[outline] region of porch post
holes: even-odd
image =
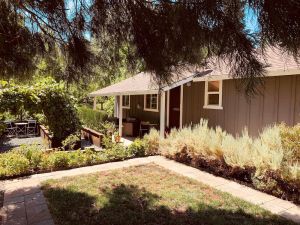
[[[93,102],[93,110],[96,110],[97,106],[97,97],[95,95]]]
[[[122,123],[123,115],[122,102],[123,100],[122,95],[120,95],[119,100],[119,105],[118,109],[119,111],[119,134],[122,138]]]
[[[114,98],[114,117],[118,117],[118,98],[116,95]]]
[[[160,95],[161,96],[160,99],[160,135],[163,139],[164,138],[165,126],[165,107],[166,109],[165,102],[165,93],[163,90]]]
[[[182,129],[183,123],[183,85],[181,85],[180,90],[180,129]]]
[[[169,126],[169,117],[170,111],[169,113],[170,109],[169,111],[170,105],[170,90],[168,90],[167,93],[167,107],[166,105],[167,109],[166,108],[167,112],[166,125],[168,128]]]

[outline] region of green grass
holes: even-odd
[[[89,175],[65,178],[58,180],[49,180],[43,184],[43,190],[48,202],[49,208],[54,219],[56,225],[139,225],[143,224],[152,225],[156,224],[163,225],[182,225],[186,224],[193,225],[235,225],[255,225],[259,224],[278,225],[290,225],[294,224],[270,213],[259,207],[233,197],[190,179],[172,173],[153,164],[103,172]]]

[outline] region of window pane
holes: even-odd
[[[123,102],[123,106],[129,107],[129,95],[123,95],[123,101],[122,104]]]
[[[219,94],[208,94],[208,105],[219,105]]]
[[[150,108],[151,100],[151,95],[146,95],[146,108]]]
[[[211,92],[218,92],[219,90],[219,83],[221,82],[217,81],[209,81],[208,84],[208,91]]]

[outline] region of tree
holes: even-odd
[[[243,79],[247,92],[251,92],[256,84],[262,82],[258,78],[265,74],[264,64],[259,60],[258,47],[277,46],[299,58],[300,52],[300,2],[296,0],[186,0],[173,1],[169,0],[154,1],[148,0],[125,0],[119,1],[97,0],[9,0],[0,0],[2,4],[0,16],[0,24],[9,24],[5,30],[0,25],[0,48],[5,47],[0,56],[0,60],[5,63],[1,73],[8,74],[6,67],[14,65],[18,68],[18,62],[14,57],[8,58],[4,54],[10,49],[6,45],[12,40],[19,39],[24,41],[19,44],[28,43],[33,39],[39,41],[44,45],[54,42],[58,44],[64,53],[68,63],[68,69],[72,75],[77,71],[83,71],[90,62],[96,63],[105,68],[107,55],[101,54],[94,58],[90,50],[89,41],[84,37],[90,35],[98,41],[104,50],[108,48],[116,52],[125,45],[130,46],[126,54],[129,67],[135,65],[138,60],[142,60],[145,70],[155,72],[158,82],[166,82],[170,77],[171,71],[192,65],[204,66],[209,58],[214,57],[230,62],[232,76]],[[259,29],[257,33],[251,33],[246,29],[243,21],[245,8],[252,8],[258,16]],[[29,45],[27,60],[22,61],[23,66],[33,64],[30,60],[40,45]],[[119,60],[112,54],[108,60],[112,66]],[[18,30],[32,34],[19,38]],[[13,48],[11,54],[22,55],[18,48]],[[25,22],[21,25],[15,22],[14,18],[22,18]],[[5,18],[7,8],[11,18],[8,22]],[[41,38],[34,38],[35,34]]]

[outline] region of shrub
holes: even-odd
[[[120,144],[113,144],[110,149],[106,149],[104,154],[105,154],[109,161],[112,161],[123,160],[127,158],[133,157],[133,156],[129,150],[128,152],[128,150],[124,145]]]
[[[193,127],[186,127],[179,131],[175,129],[171,131],[170,135],[166,139],[161,141],[161,145],[160,147],[162,154],[172,156],[170,155],[179,154],[185,151],[188,157],[196,158],[205,156],[211,158],[218,159],[222,159],[223,155],[222,146],[222,141],[227,134],[218,127],[216,130],[209,128],[206,120],[201,120],[199,124],[198,124]]]
[[[289,162],[289,163],[300,162],[300,124],[290,127],[285,124],[280,124],[279,126],[281,139],[282,143],[282,146],[285,152],[285,160]]]
[[[149,133],[150,134],[146,134],[143,139],[145,143],[145,154],[148,155],[155,155],[159,154],[159,148],[160,140],[160,136],[158,131],[154,129],[151,129]]]
[[[97,152],[90,149],[83,151],[78,150],[76,151],[62,151],[54,150],[49,152],[40,150],[37,145],[25,145],[6,153],[0,154],[0,178],[5,178],[13,176],[19,176],[25,174],[29,174],[35,171],[37,172],[41,172],[57,170],[97,164],[113,161],[123,160],[129,158],[131,158],[137,155],[142,156],[143,151],[140,147],[142,146],[142,139],[139,144],[136,143],[135,147],[130,149],[120,144],[110,142],[107,149],[103,151]]]
[[[108,116],[105,112],[101,111],[96,111],[86,106],[81,106],[77,108],[78,112],[78,116],[82,124],[85,126],[100,132],[103,129],[102,124],[106,119],[107,121]]]
[[[28,159],[23,155],[19,153],[15,152],[8,152],[10,153],[1,154],[0,157],[0,176],[13,176],[27,174],[30,172],[30,163]]]
[[[72,134],[67,137],[62,143],[63,147],[66,149],[71,150],[75,150],[75,147],[77,147],[79,142],[81,141],[80,134],[76,133],[74,134]]]
[[[21,154],[27,158],[30,163],[30,165],[31,169],[36,170],[38,169],[39,165],[42,160],[42,157],[43,153],[38,147],[38,145],[23,145],[18,148],[12,151],[19,152],[17,153]]]
[[[222,143],[222,148],[224,152],[224,159],[226,163],[227,164],[233,167],[239,167],[241,168],[250,167],[254,166],[254,162],[255,156],[253,146],[253,142],[252,138],[249,137],[248,133],[245,129],[241,137],[234,138],[232,135],[226,135]]]
[[[134,141],[128,148],[129,153],[133,155],[133,156],[142,157],[140,156],[145,156],[145,154],[146,144],[144,140],[142,139],[137,138],[137,139],[134,140]]]
[[[70,157],[70,153],[62,151],[56,151],[47,154],[43,154],[43,156],[40,164],[40,168],[45,171],[50,171],[62,169],[67,168],[69,167]]]

